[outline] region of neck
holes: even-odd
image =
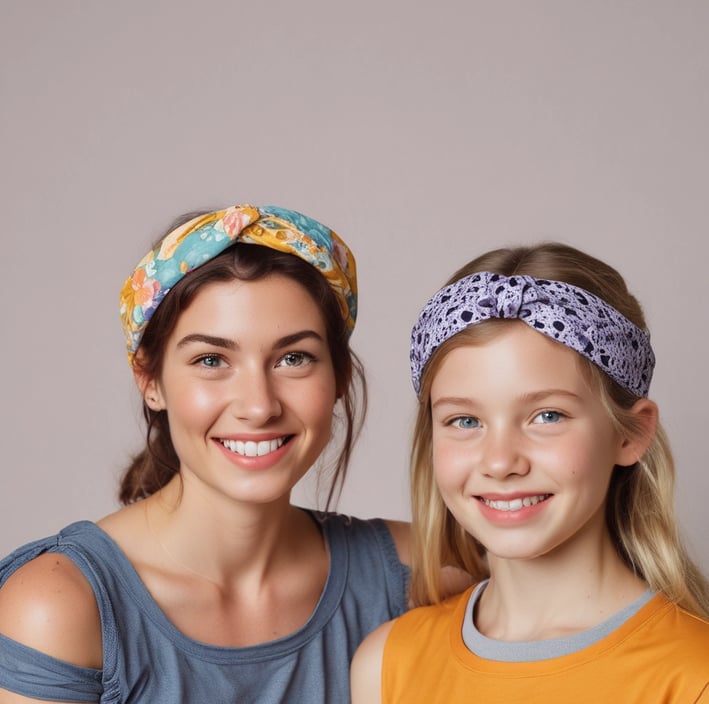
[[[523,560],[512,560],[489,555],[490,581],[477,606],[476,625],[481,632],[491,638],[514,641],[537,640],[567,636],[596,626],[636,599],[647,589],[647,585],[626,566],[617,553],[606,531],[594,545],[576,546],[572,549],[562,547],[540,557]]]
[[[164,489],[142,502],[149,530],[158,549],[174,569],[182,569],[216,584],[229,584],[244,579],[262,582],[285,561],[303,554],[305,549],[316,544],[319,548],[322,544],[316,526],[307,514],[290,504],[288,496],[269,504],[245,504],[207,497],[198,488],[182,486],[178,478],[174,478]]]

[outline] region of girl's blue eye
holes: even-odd
[[[465,430],[470,429],[474,429],[480,427],[480,422],[477,418],[470,416],[463,416],[455,418],[451,421],[450,420],[450,425]]]
[[[548,424],[557,423],[564,418],[564,415],[560,412],[548,410],[540,413],[535,417],[534,422],[542,424]]]

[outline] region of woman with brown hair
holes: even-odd
[[[349,663],[356,646],[371,630],[408,608],[408,569],[401,561],[407,555],[408,525],[374,519],[365,521],[330,513],[305,510],[290,504],[292,486],[315,464],[324,472],[333,467],[328,502],[338,493],[361,421],[365,391],[361,367],[348,342],[356,317],[356,275],[353,254],[334,232],[304,215],[283,208],[242,206],[191,216],[174,227],[138,265],[121,290],[121,314],[131,366],[141,395],[148,430],[146,446],[126,471],[119,495],[125,507],[95,523],[84,520],[20,549],[0,563],[0,698],[5,703],[47,701],[184,703],[189,702],[346,702],[349,697]],[[340,449],[327,453],[333,434]]]

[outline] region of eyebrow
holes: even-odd
[[[436,408],[443,405],[452,405],[456,406],[465,405],[469,403],[471,399],[466,398],[462,397],[442,397],[432,404],[432,409]]]
[[[534,402],[543,400],[551,396],[560,396],[568,398],[572,400],[578,400],[579,398],[578,394],[572,392],[565,389],[548,389],[535,392],[522,395],[520,400],[527,402]]]
[[[322,336],[314,330],[305,330],[282,337],[274,343],[273,348],[274,350],[291,345],[306,339],[314,339],[320,342],[324,342]]]
[[[564,389],[546,389],[538,391],[527,393],[519,397],[519,400],[524,403],[530,403],[542,401],[547,398],[553,396],[562,396],[574,400],[579,400],[579,395]],[[474,399],[469,397],[460,397],[451,396],[438,399],[431,405],[432,409],[436,408],[442,405],[464,406],[474,402]]]
[[[204,343],[208,345],[232,350],[236,349],[237,346],[235,342],[226,338],[198,333],[192,333],[194,334],[189,334],[182,338],[177,344],[178,349],[193,343]]]
[[[237,343],[231,339],[198,333],[187,334],[177,344],[178,349],[194,343],[201,343],[230,350],[235,350],[239,347]],[[312,330],[304,330],[283,337],[276,340],[271,348],[275,350],[297,343],[305,339],[314,339],[322,342],[323,338],[320,334]]]

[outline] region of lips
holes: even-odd
[[[485,505],[496,510],[507,512],[515,512],[527,507],[535,505],[549,498],[552,494],[540,494],[514,498],[510,500],[489,499],[483,496],[476,497]]]
[[[223,446],[230,451],[241,456],[248,457],[261,457],[276,451],[292,438],[292,436],[281,436],[281,437],[265,440],[254,441],[250,440],[237,440],[221,439],[220,441]]]

